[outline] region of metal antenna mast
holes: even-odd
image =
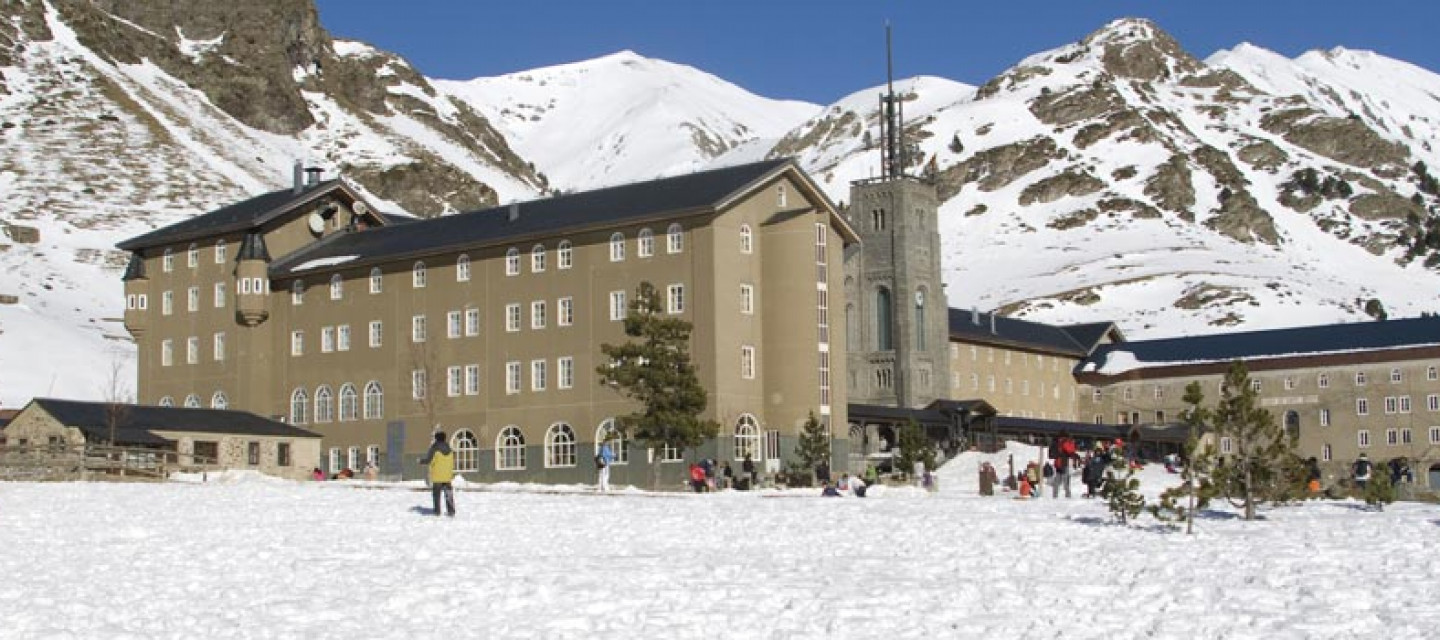
[[[887,21],[886,28],[887,91],[880,96],[881,117],[882,165],[882,178],[887,179],[903,177],[907,165],[903,140],[903,103],[896,95],[893,86],[893,63],[891,26]]]

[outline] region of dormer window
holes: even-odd
[[[777,207],[783,208],[787,206],[787,190],[784,184],[778,186],[777,191]]]

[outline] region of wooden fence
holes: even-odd
[[[86,444],[75,445],[31,444],[0,446],[0,480],[74,481],[78,480],[162,480],[176,472],[195,472],[214,471],[220,469],[216,459],[158,449]]]

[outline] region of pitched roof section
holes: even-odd
[[[322,437],[315,433],[247,412],[231,410],[161,407],[123,404],[116,427],[118,431],[141,433],[157,431],[194,432],[211,434],[311,438]],[[38,398],[31,401],[66,426],[79,428],[89,436],[108,438],[108,403]],[[169,442],[163,438],[151,435],[160,442]]]
[[[1113,322],[1098,322],[1064,326],[1060,328],[1070,335],[1072,339],[1089,353],[1099,346],[1105,337],[1113,334],[1115,342],[1124,342],[1124,336]]]
[[[117,244],[119,249],[131,251],[166,244],[188,241],[208,236],[254,228],[288,211],[339,189],[348,189],[340,179],[318,183],[297,193],[291,188],[270,192],[128,239]]]
[[[577,232],[715,211],[735,195],[793,165],[790,159],[771,160],[512,204],[488,209],[372,229],[336,234],[271,264],[271,277],[283,277],[308,264],[327,265],[326,259],[358,255],[358,259],[343,263],[348,267],[388,260],[444,253],[463,248],[552,235],[562,230]]]
[[[1271,358],[1334,354],[1357,351],[1371,351],[1440,345],[1440,317],[1421,317],[1417,318],[1339,324],[1128,342],[1102,346],[1089,358],[1081,362],[1076,371],[1113,375],[1151,367],[1229,362],[1238,359],[1253,360]]]
[[[1082,343],[1065,328],[1001,316],[997,314],[951,308],[949,312],[949,330],[951,339],[1026,349],[1048,353],[1078,357],[1084,357],[1089,351],[1088,345]]]

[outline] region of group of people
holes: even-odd
[[[847,473],[843,473],[837,482],[832,482],[827,478],[822,481],[821,497],[841,497],[845,495],[852,495],[858,498],[865,498],[869,484],[859,476],[851,476]]]
[[[368,461],[363,470],[364,478],[369,481],[378,481],[379,471],[374,461]],[[331,480],[346,480],[355,478],[355,473],[350,467],[345,467],[327,478]],[[317,481],[326,481],[327,477],[324,471],[318,467],[314,467],[311,473],[311,479]]]
[[[1368,458],[1367,454],[1362,452],[1351,467],[1352,480],[1359,490],[1364,491],[1372,479],[1374,471],[1374,466]],[[1395,485],[1413,482],[1413,472],[1410,467],[1408,460],[1404,458],[1392,458],[1387,465],[1390,484]],[[1318,491],[1318,464],[1314,463],[1315,459],[1311,458],[1312,467],[1315,480],[1312,490]]]
[[[994,466],[988,462],[982,463],[979,469],[979,494],[986,496],[994,495],[996,484],[1015,492],[1022,498],[1043,498],[1045,485],[1049,485],[1052,498],[1059,498],[1062,491],[1067,499],[1072,497],[1072,476],[1076,467],[1080,468],[1080,480],[1086,489],[1083,497],[1089,498],[1098,496],[1105,479],[1105,470],[1113,461],[1124,458],[1124,442],[1118,439],[1112,442],[1099,442],[1082,457],[1079,453],[1076,441],[1065,432],[1050,444],[1045,458],[1030,461],[1021,469],[1001,481]]]
[[[689,468],[689,483],[694,492],[699,493],[716,491],[736,486],[735,473],[728,460],[717,467],[716,460],[709,458],[705,458],[691,464]],[[745,488],[753,487],[758,477],[753,460],[747,455],[742,462],[743,484]]]

